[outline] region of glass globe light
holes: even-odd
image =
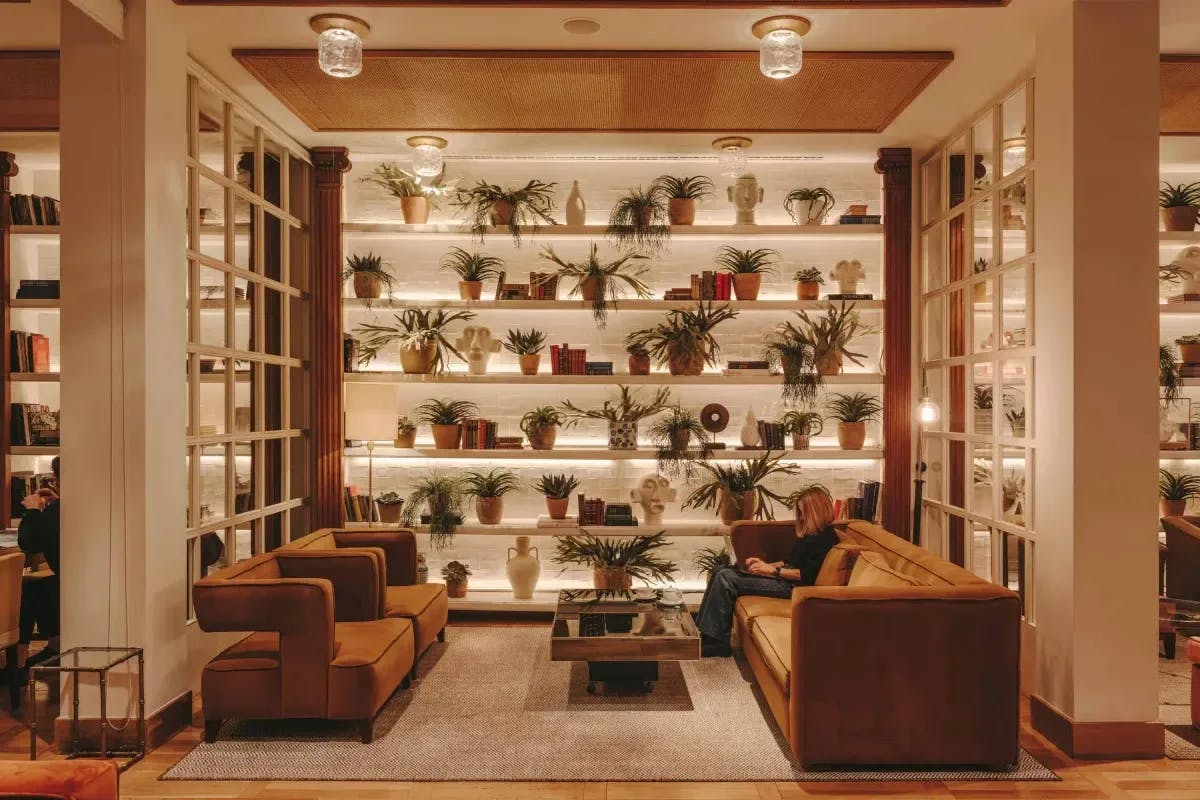
[[[930,425],[936,423],[940,418],[940,407],[937,402],[928,396],[921,397],[918,407],[918,420],[923,425]]]
[[[310,27],[318,33],[318,62],[321,70],[330,77],[343,78],[353,77],[361,73],[363,57],[363,41],[370,29],[366,22],[354,17],[330,14],[317,16],[310,19]]]
[[[753,143],[750,139],[743,137],[724,137],[713,141],[712,145],[718,152],[718,169],[722,175],[736,179],[746,174],[748,170],[748,159],[745,151]]]
[[[803,65],[803,37],[811,28],[810,22],[803,17],[783,15],[767,18],[756,22],[752,27],[752,31],[760,40],[760,71],[767,77],[774,79],[787,79],[799,73]]]
[[[418,136],[408,138],[407,143],[413,150],[412,162],[413,166],[413,171],[417,176],[430,178],[435,177],[442,173],[444,166],[442,150],[447,144],[446,140],[439,137],[429,136]]]

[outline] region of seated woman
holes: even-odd
[[[745,595],[790,598],[795,586],[812,585],[828,552],[837,544],[838,538],[833,526],[833,501],[828,491],[822,486],[814,485],[800,492],[796,498],[797,520],[796,531],[797,539],[788,558],[780,562],[767,562],[750,556],[741,567],[731,566],[718,569],[712,574],[696,616],[696,623],[702,637],[702,656],[731,656],[730,637],[737,598]]]

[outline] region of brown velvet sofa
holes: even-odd
[[[1166,535],[1165,576],[1166,598],[1200,601],[1200,517],[1193,516],[1162,517],[1162,524]]]
[[[414,627],[415,652],[418,658],[436,640],[444,640],[444,633],[448,618],[448,597],[445,585],[440,583],[416,584],[417,551],[413,531],[406,529],[370,530],[321,529],[282,547],[280,552],[304,551],[310,552],[365,547],[382,549],[385,560],[385,592],[383,617],[409,619]]]
[[[314,718],[357,721],[364,743],[372,741],[372,720],[398,686],[407,687],[415,658],[413,625],[408,618],[385,618],[385,555],[379,547],[338,550],[279,550],[248,559],[198,581],[193,588],[195,615],[202,631],[253,632],[215,657],[204,668],[201,681],[206,741],[214,741],[222,719]]]
[[[843,543],[853,545],[858,559],[847,585],[797,587],[791,599],[748,597],[739,599],[735,612],[735,630],[755,679],[798,761],[806,768],[835,765],[1009,765],[1018,761],[1020,608],[1018,596],[871,524],[855,521],[838,526]],[[741,522],[734,525],[730,538],[739,563],[752,555],[772,562],[787,558],[795,537],[793,522]]]
[[[117,763],[111,760],[81,759],[77,760],[54,760],[34,762],[14,761],[0,762],[0,798],[44,798],[48,800],[119,800],[119,771]]]

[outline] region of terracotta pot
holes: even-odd
[[[461,425],[457,424],[435,424],[431,426],[434,442],[435,449],[459,449],[461,442]]]
[[[492,205],[489,214],[492,226],[508,226],[512,224],[515,213],[515,206],[510,202],[502,200],[496,202]]]
[[[406,224],[425,224],[428,220],[430,209],[428,197],[401,197],[401,204],[403,217]]]
[[[415,348],[400,348],[400,359],[403,372],[407,374],[428,374],[432,372],[437,352],[435,344],[429,344],[423,347]]]
[[[718,512],[723,524],[729,525],[738,520],[754,520],[756,509],[756,492],[752,490],[736,495],[731,495],[722,488],[719,493],[720,498]]]
[[[482,291],[482,281],[458,281],[458,288],[461,300],[480,300]]]
[[[674,452],[681,452],[686,451],[690,442],[691,432],[686,430],[672,431],[670,437],[670,441],[671,447]]]
[[[671,225],[690,225],[694,224],[696,213],[696,201],[693,199],[677,198],[668,199],[668,217]]]
[[[1178,207],[1164,208],[1160,210],[1162,220],[1165,230],[1169,232],[1186,232],[1193,231],[1196,226],[1199,208],[1191,206],[1180,206]]]
[[[819,299],[821,283],[813,281],[807,281],[803,282],[798,282],[796,286],[797,292],[797,299],[802,300],[815,300]]]
[[[818,371],[821,376],[835,376],[840,374],[843,362],[843,354],[839,352],[827,354],[819,359],[816,364]]]
[[[453,598],[465,598],[467,594],[468,584],[468,579],[458,581],[453,581],[447,580],[446,584],[448,597]]]
[[[553,519],[557,520],[561,520],[566,518],[570,501],[570,498],[556,498],[546,497],[545,500],[549,516]]]
[[[556,439],[558,429],[558,425],[548,425],[541,428],[535,429],[526,434],[532,449],[545,451],[553,449]]]
[[[809,434],[802,434],[794,431],[792,434],[793,450],[808,450],[810,446],[810,438]]]
[[[475,506],[477,518],[480,524],[485,525],[495,525],[500,523],[503,513],[503,497],[477,497]]]
[[[369,299],[380,298],[382,291],[382,281],[377,275],[363,272],[356,272],[353,276],[353,285],[356,298]]]
[[[584,278],[580,285],[580,295],[582,300],[586,302],[593,302],[599,294],[601,287],[601,279],[597,277]]]
[[[973,285],[972,294],[974,304],[975,303],[983,303],[987,301],[989,284],[988,282],[981,282]]]
[[[595,589],[601,591],[629,590],[632,586],[632,578],[624,567],[595,567],[593,575]]]
[[[540,353],[526,354],[518,356],[518,359],[521,372],[524,375],[537,375],[540,365]]]
[[[703,371],[705,364],[703,355],[690,352],[674,352],[668,354],[668,370],[672,376],[686,375],[700,375]]]
[[[1178,344],[1182,363],[1189,365],[1200,364],[1200,344]]]
[[[646,355],[629,355],[628,360],[628,370],[630,375],[649,375],[651,366],[650,356]]]
[[[415,428],[406,432],[398,432],[394,441],[394,447],[401,449],[413,448],[415,444],[416,429]]]
[[[866,431],[866,422],[839,422],[837,434],[839,445],[842,449],[851,450],[857,450],[862,449],[865,441]]]
[[[736,299],[744,301],[751,301],[756,300],[760,291],[762,282],[762,273],[736,273],[732,275],[732,283],[734,292]]]
[[[642,208],[635,211],[635,225],[643,229],[651,227],[653,222],[654,208]]]
[[[393,503],[385,504],[377,501],[376,505],[378,512],[380,522],[387,524],[399,524],[400,520],[403,503]]]
[[[1160,499],[1160,516],[1164,517],[1175,516],[1181,516],[1185,514],[1186,510],[1187,501],[1172,501],[1164,499]]]

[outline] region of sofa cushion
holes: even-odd
[[[824,560],[814,582],[814,586],[843,586],[847,585],[853,568],[859,554],[870,549],[864,545],[842,542],[832,548]]]
[[[735,606],[735,614],[745,627],[758,617],[769,616],[791,618],[791,599],[747,595],[739,597]]]
[[[1200,664],[1200,638],[1194,637],[1189,637],[1186,646],[1186,654],[1189,660],[1194,663]]]
[[[861,520],[852,520],[836,524],[851,541],[866,545],[873,551],[883,554],[891,570],[916,579],[920,585],[942,586],[955,585],[983,584],[988,582],[968,570],[944,560],[926,549],[900,538],[878,526]]]
[[[790,617],[766,616],[757,618],[752,622],[751,635],[754,643],[772,675],[780,685],[786,695],[790,693],[791,649],[791,633],[792,621]]]
[[[410,620],[414,627],[414,642],[417,654],[422,653],[434,641],[446,625],[448,618],[448,597],[445,585],[440,583],[428,583],[403,586],[386,586],[385,617],[404,618]]]
[[[334,658],[329,666],[329,718],[362,720],[372,718],[411,669],[414,661],[412,624],[406,619],[381,619],[366,621],[336,623],[334,632],[335,642]]]
[[[888,563],[887,559],[881,554],[874,552],[864,552],[859,555],[851,573],[848,585],[864,587],[906,587],[926,585],[915,578],[896,571]]]
[[[208,663],[204,669],[223,672],[279,669],[280,664],[280,651],[279,634],[274,632],[258,632],[250,635],[227,648]]]

